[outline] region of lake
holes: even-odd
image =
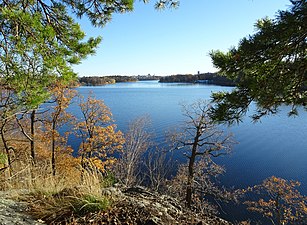
[[[227,172],[221,178],[224,185],[229,187],[242,188],[259,183],[264,179],[273,175],[287,179],[299,180],[302,184],[299,190],[307,196],[307,113],[303,110],[299,110],[299,117],[288,117],[287,114],[289,107],[281,107],[281,111],[276,115],[262,118],[259,123],[253,123],[249,116],[252,112],[244,118],[241,124],[223,128],[234,134],[234,137],[238,144],[234,145],[233,152],[225,157],[217,159],[217,162],[225,166]],[[156,81],[141,81],[130,83],[119,83],[110,85],[95,87],[81,87],[77,89],[81,95],[87,95],[91,90],[97,99],[103,99],[106,105],[110,107],[118,128],[124,132],[127,128],[128,122],[139,116],[149,115],[152,121],[152,128],[155,135],[155,140],[159,142],[163,142],[166,132],[173,128],[182,124],[185,119],[182,115],[179,103],[191,103],[199,99],[209,99],[212,92],[224,90],[231,90],[231,87],[225,87],[210,85],[194,84],[159,83]]]

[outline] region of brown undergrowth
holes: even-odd
[[[84,190],[77,188],[73,188],[69,189],[64,189],[58,193],[54,193],[38,192],[32,193],[25,199],[29,204],[29,213],[35,218],[43,221],[48,224],[73,224],[83,217],[91,213],[94,213],[99,211],[103,211],[109,208],[112,202],[111,202],[110,198],[101,195],[95,195]]]
[[[27,212],[36,219],[44,221],[47,224],[74,224],[78,219],[87,215],[87,214],[106,210],[111,206],[112,202],[110,198],[102,195],[102,188],[111,183],[110,179],[104,176],[96,170],[88,171],[81,168],[80,163],[77,158],[68,156],[57,159],[57,163],[58,173],[54,176],[52,173],[51,165],[49,160],[40,160],[34,166],[30,160],[25,159],[16,161],[12,170],[1,174],[1,190],[10,193],[11,197],[20,201],[26,202],[28,206]]]

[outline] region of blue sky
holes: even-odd
[[[133,12],[125,14],[118,14],[114,16],[112,21],[103,28],[93,28],[85,18],[79,21],[83,29],[88,36],[102,36],[103,40],[94,56],[90,56],[79,65],[74,66],[74,70],[81,76],[126,75],[140,75],[149,74],[154,75],[193,74],[199,72],[216,72],[207,53],[213,50],[227,51],[232,46],[236,46],[241,38],[253,33],[256,20],[266,16],[273,18],[277,11],[287,9],[290,4],[289,0],[181,0],[179,9],[156,11],[153,6],[155,0],[151,0],[150,4],[144,4],[140,1],[136,0],[135,8]]]

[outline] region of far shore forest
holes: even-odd
[[[194,75],[190,74],[182,74],[166,76],[147,75],[129,76],[124,76],[120,75],[114,76],[87,76],[79,78],[80,85],[85,86],[98,86],[117,83],[124,82],[131,82],[151,80],[157,80],[162,83],[191,83],[210,84],[224,86],[235,86],[235,82],[227,78],[216,73],[205,73],[201,74],[199,73]]]
[[[101,224],[101,220],[93,215],[102,215],[109,210],[119,207],[120,199],[102,194],[102,190],[107,188],[124,189],[141,185],[149,191],[170,196],[180,202],[181,207],[202,216],[219,215],[223,210],[222,205],[236,206],[240,204],[260,218],[263,223],[276,225],[297,224],[307,224],[307,197],[299,192],[300,182],[271,175],[261,183],[242,189],[231,189],[218,182],[220,175],[227,172],[215,159],[230,153],[236,141],[232,135],[220,129],[219,124],[231,125],[240,122],[247,113],[252,103],[256,108],[250,120],[256,122],[265,116],[277,115],[281,106],[290,106],[288,116],[299,116],[307,111],[307,2],[303,0],[290,0],[288,9],[278,11],[273,19],[263,18],[255,22],[255,32],[242,38],[236,47],[232,47],[228,51],[212,50],[209,55],[218,72],[191,75],[155,76],[134,76],[78,77],[72,67],[94,54],[101,41],[102,37],[88,37],[73,17],[87,18],[93,26],[101,28],[111,20],[114,13],[125,13],[133,10],[135,2],[131,0],[119,1],[115,0],[103,1],[90,0],[81,2],[76,0],[35,1],[7,0],[0,3],[0,191],[19,193],[18,199],[28,203],[28,212],[36,219],[46,221],[50,224],[81,224],[85,217],[93,224]],[[109,108],[91,93],[87,97],[79,95],[75,87],[81,84],[93,86],[150,79],[168,82],[203,83],[235,87],[228,91],[212,93],[210,102],[200,100],[189,105],[180,105],[186,120],[184,126],[168,135],[167,149],[158,148],[159,143],[154,143],[149,130],[150,118],[140,117],[130,123],[125,134],[118,129]],[[178,0],[154,0],[156,9],[180,8]],[[80,140],[80,145],[74,150],[67,142],[73,135]],[[172,156],[175,151],[186,159],[185,163],[176,164]],[[234,221],[241,225],[258,224],[258,220],[247,217],[245,221]],[[78,106],[79,118],[67,110],[72,103]]]

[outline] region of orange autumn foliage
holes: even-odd
[[[248,207],[249,210],[257,212],[270,219],[273,224],[307,224],[307,197],[300,194],[300,193],[297,189],[301,184],[297,181],[290,181],[273,176],[264,180],[262,184],[254,186],[248,189],[264,197],[256,201],[246,201],[245,203]]]
[[[81,157],[81,163],[83,168],[90,166],[88,165],[94,166],[101,171],[105,171],[109,165],[115,163],[115,158],[111,157],[114,153],[122,151],[124,142],[125,141],[122,132],[116,130],[116,125],[112,123],[112,115],[109,109],[102,100],[98,100],[89,95],[86,101],[82,97],[79,105],[83,116],[82,121],[77,123],[75,126],[76,135],[81,139],[81,143],[79,149],[79,154]]]

